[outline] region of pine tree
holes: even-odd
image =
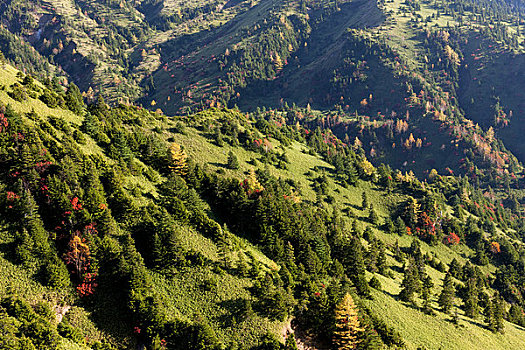
[[[453,280],[449,270],[445,276],[443,284],[443,288],[438,299],[438,303],[439,305],[445,313],[449,313],[452,307],[454,301],[455,289]]]
[[[395,227],[396,233],[401,236],[405,234],[406,234],[407,231],[405,222],[404,221],[399,215],[396,220]]]
[[[181,146],[173,142],[170,148],[170,160],[171,164],[169,166],[172,171],[179,176],[183,176],[187,174],[187,156],[185,152],[181,147]]]
[[[512,304],[509,311],[509,321],[513,323],[517,324],[523,327],[525,324],[525,320],[524,313],[522,307],[516,304]]]
[[[373,204],[370,204],[369,211],[369,220],[372,224],[377,225],[379,221],[379,218],[375,210],[374,209]]]
[[[376,266],[380,274],[385,275],[386,272],[388,267],[387,264],[386,256],[385,247],[384,243],[382,241],[378,241],[378,246],[379,250],[376,262]]]
[[[366,193],[364,190],[362,193],[362,206],[361,206],[363,210],[367,209],[369,206],[368,198]]]
[[[462,269],[461,265],[455,257],[451,262],[449,266],[449,274],[453,277],[460,279],[462,279]]]
[[[239,167],[239,163],[236,155],[231,151],[230,151],[228,155],[227,163],[227,167],[230,169],[238,169]]]
[[[345,260],[349,266],[349,269],[351,273],[352,280],[359,294],[366,297],[370,297],[370,291],[369,287],[368,282],[365,275],[366,271],[363,255],[363,248],[359,239],[355,237],[351,239],[348,249],[348,253],[345,257]]]
[[[467,289],[466,298],[464,302],[465,316],[472,318],[476,318],[479,312],[478,299],[478,289],[476,283],[476,279],[470,278],[467,282]]]
[[[414,294],[420,291],[420,282],[417,269],[414,260],[410,258],[406,267],[405,270],[404,278],[401,285],[402,289],[399,295],[400,299],[406,302],[414,302]]]
[[[341,302],[336,306],[335,313],[335,330],[333,336],[333,342],[336,348],[341,350],[354,349],[356,348],[359,342],[359,336],[365,330],[360,324],[358,315],[358,311],[353,299],[349,293],[346,293]]]
[[[430,276],[427,275],[424,279],[423,277],[423,283],[421,296],[423,300],[423,311],[426,313],[432,313],[431,303],[432,289],[434,285]]]
[[[500,295],[496,294],[493,299],[492,301],[493,307],[493,320],[495,332],[505,333],[504,332],[504,321],[503,323],[505,311],[504,306],[504,302]]]
[[[77,114],[79,114],[83,111],[84,107],[84,103],[83,100],[82,95],[78,87],[73,83],[72,82],[69,86],[65,96],[66,106],[72,111]]]
[[[487,326],[487,328],[493,332],[497,332],[497,327],[495,323],[494,310],[494,305],[493,300],[489,300],[486,305],[483,313],[485,318],[485,322]]]

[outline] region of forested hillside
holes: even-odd
[[[522,1],[332,0],[190,0],[0,0],[0,349],[281,349],[525,349],[525,260],[524,169],[525,145],[522,141],[524,36]]]
[[[399,348],[435,348],[466,349],[478,346],[507,349],[523,347],[523,219],[517,215],[519,209],[490,196],[467,179],[430,173],[425,181],[383,165],[376,168],[367,160],[359,146],[348,146],[326,128],[309,128],[293,122],[294,112],[271,112],[248,114],[216,107],[187,117],[170,118],[135,106],[108,106],[101,97],[86,107],[78,87],[36,81],[4,63],[0,70],[1,130],[1,269],[0,306],[3,348],[22,349],[103,349],[145,347],[149,349],[192,349],[237,348],[247,349],[344,348],[356,343],[360,349]]]
[[[313,111],[319,125],[331,128],[341,140],[351,144],[358,137],[373,164],[387,163],[395,168],[411,170],[421,177],[434,167],[440,174],[462,174],[495,187],[494,178],[505,176],[520,178],[524,149],[519,137],[523,112],[521,93],[525,78],[522,73],[523,49],[521,3],[498,1],[477,4],[467,1],[327,1],[184,1],[167,0],[121,1],[7,0],[0,2],[0,47],[7,58],[21,70],[43,79],[53,75],[64,86],[69,80],[78,85],[88,103],[92,103],[100,92],[110,104],[134,102],[170,115],[194,113],[210,107],[237,107],[252,112],[261,109],[303,108]]]

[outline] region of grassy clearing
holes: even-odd
[[[415,349],[422,347],[430,349],[521,349],[524,345],[525,329],[510,323],[505,322],[505,334],[494,334],[483,327],[483,321],[481,317],[476,320],[464,317],[460,312],[459,317],[459,326],[457,327],[450,321],[451,317],[440,312],[435,316],[429,316],[396,300],[389,292],[396,292],[395,288],[387,284],[383,284],[386,292],[373,291],[374,301],[365,301],[366,305],[383,318],[388,325],[396,328],[406,341],[408,349]]]

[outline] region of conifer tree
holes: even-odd
[[[376,262],[376,266],[380,274],[385,275],[386,272],[388,267],[387,264],[386,256],[385,247],[384,243],[382,241],[378,241],[378,253]]]
[[[351,276],[355,286],[359,294],[369,298],[370,292],[369,286],[365,274],[366,270],[364,262],[363,253],[363,248],[359,239],[355,237],[351,239],[348,249],[348,253],[346,257],[347,264],[348,264],[351,272]]]
[[[455,293],[455,289],[454,285],[450,271],[445,275],[442,290],[438,299],[438,303],[439,305],[445,313],[449,313],[452,307]]]
[[[238,169],[239,167],[239,163],[236,155],[231,151],[230,151],[228,155],[227,163],[227,167],[230,169]]]
[[[78,87],[73,83],[72,82],[69,86],[65,96],[66,106],[72,111],[77,114],[79,114],[83,111],[84,105],[82,95]]]
[[[374,209],[373,204],[370,204],[369,211],[369,220],[372,224],[377,225],[379,221],[379,217]]]
[[[395,229],[397,234],[401,236],[405,234],[406,234],[407,231],[405,222],[404,221],[399,215],[396,220]]]
[[[484,315],[484,319],[488,329],[492,331],[493,332],[497,332],[497,327],[495,323],[494,310],[494,304],[493,300],[489,300],[486,305],[483,313]]]
[[[404,253],[401,249],[399,245],[399,240],[398,242],[397,238],[393,249],[394,257],[397,261],[402,262],[403,262],[405,258],[405,254]]]
[[[367,209],[369,206],[368,198],[366,193],[364,190],[362,193],[362,204],[361,206],[363,210]]]
[[[414,302],[414,294],[419,292],[421,288],[420,284],[419,275],[414,260],[410,258],[406,267],[405,270],[404,278],[401,285],[402,289],[399,295],[400,299],[406,302]]]
[[[423,311],[426,313],[430,313],[432,312],[431,303],[432,289],[434,285],[430,276],[427,275],[424,279],[423,277],[422,290],[421,297],[423,300]]]
[[[499,294],[496,294],[493,299],[492,302],[493,308],[493,326],[490,327],[494,329],[494,332],[497,332],[504,333],[504,321],[503,323],[505,312],[504,306],[504,302],[503,300]]]
[[[356,348],[359,342],[359,336],[365,330],[360,324],[358,315],[358,311],[353,299],[349,293],[346,293],[340,303],[336,305],[335,314],[335,330],[333,336],[333,342],[336,348],[342,350],[348,350]]]
[[[476,280],[474,278],[470,278],[467,282],[467,288],[466,297],[464,302],[465,314],[468,317],[472,318],[476,318],[479,312],[478,299],[478,289],[476,284]]]
[[[522,307],[516,304],[512,304],[509,310],[509,321],[513,323],[517,324],[523,327],[525,324],[525,320],[524,313]]]
[[[456,278],[461,279],[462,273],[462,269],[460,264],[456,258],[454,258],[451,262],[449,266],[449,271],[448,271],[451,276]]]

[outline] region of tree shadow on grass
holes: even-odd
[[[241,322],[253,314],[251,303],[248,299],[242,298],[235,299],[231,299],[222,301],[218,305],[226,311],[226,313],[217,317],[217,321],[224,327],[228,327],[235,326],[236,322]]]

